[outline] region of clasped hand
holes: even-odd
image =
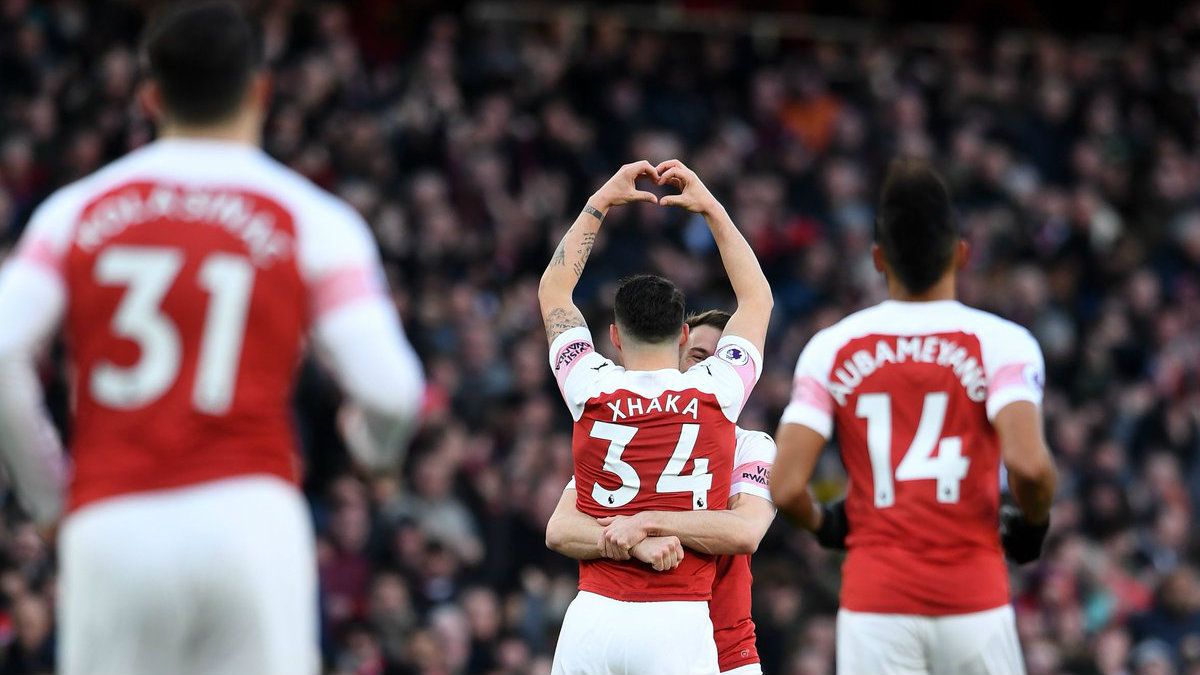
[[[616,516],[602,518],[597,521],[605,528],[599,537],[597,545],[604,557],[620,561],[636,559],[651,566],[655,571],[668,571],[676,568],[684,557],[683,545],[676,536],[651,536],[643,513],[630,516]]]

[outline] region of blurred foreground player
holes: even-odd
[[[721,675],[761,675],[754,624],[751,615],[753,578],[749,561],[774,519],[776,512],[770,500],[769,479],[776,451],[774,442],[766,433],[736,428],[736,444],[727,511],[645,511],[631,516],[597,519],[578,511],[575,481],[570,481],[547,525],[547,545],[557,552],[583,561],[605,557],[621,560],[633,557],[660,571],[675,569],[685,554],[682,547],[718,556],[709,608]],[[727,312],[712,310],[687,317],[689,337],[680,354],[680,371],[686,371],[713,355],[730,317]]]
[[[68,513],[60,529],[59,672],[68,675],[212,674],[239,675],[312,675],[318,666],[314,543],[308,511],[301,493],[289,399],[305,339],[310,336],[357,407],[346,418],[349,443],[361,458],[383,467],[393,460],[417,414],[423,378],[386,291],[375,246],[367,226],[351,208],[269,158],[257,145],[269,95],[253,32],[234,4],[210,1],[178,9],[151,27],[144,44],[150,76],[141,93],[145,106],[158,118],[161,139],[52,195],[36,212],[0,280],[0,443],[27,506],[39,522],[49,523],[58,512],[57,464],[61,449],[44,413],[33,369],[34,355],[62,320],[72,363],[74,401]]]
[[[837,663],[840,675],[1017,675],[1025,672],[1009,598],[1005,551],[1019,563],[1037,557],[1046,532],[1056,477],[1044,437],[1040,407],[1044,376],[1043,357],[1035,339],[1020,326],[955,301],[955,273],[967,260],[968,248],[956,232],[949,195],[939,176],[923,162],[902,160],[892,164],[883,188],[873,253],[876,267],[885,274],[890,300],[856,313],[812,337],[797,365],[792,399],[781,420],[772,493],[779,508],[827,545],[848,547],[837,626]],[[819,455],[835,430],[850,483],[843,510],[814,504],[806,488]],[[1001,514],[999,488],[1000,462],[1007,466],[1009,486],[1019,508]]]
[[[725,510],[727,505],[735,444],[734,425],[761,372],[761,352],[773,304],[771,290],[751,249],[722,207],[690,169],[672,159],[655,167],[644,161],[625,166],[594,195],[566,234],[542,278],[538,295],[550,345],[550,364],[574,421],[573,448],[578,511],[596,518],[656,511]],[[637,560],[605,558],[580,561],[579,593],[568,608],[556,648],[552,670],[557,675],[685,675],[714,675],[719,670],[708,605],[716,568],[713,555],[687,555],[675,568],[657,571]],[[682,292],[670,281],[650,274],[623,281],[614,298],[615,321],[608,332],[622,362],[620,366],[596,352],[592,335],[571,297],[605,216],[610,207],[635,201],[655,202],[703,214],[710,227],[738,303],[716,347],[716,353],[681,373],[678,353],[689,337]],[[676,187],[681,193],[661,198],[636,188],[638,178]]]

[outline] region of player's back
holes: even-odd
[[[850,481],[846,505],[850,526],[842,599],[843,607],[854,611],[933,615],[964,613],[998,607],[1008,602],[1007,573],[997,534],[1000,452],[991,417],[1007,403],[1040,394],[1042,367],[1040,351],[1027,331],[1007,321],[953,301],[918,303],[886,302],[857,313],[814,336],[798,364],[794,396],[784,421],[802,423],[829,437],[834,428]]]
[[[735,421],[756,378],[759,358],[742,338],[725,337],[719,344],[717,354],[683,373],[674,368],[651,371],[628,371],[595,352],[587,328],[577,328],[562,334],[551,348],[553,369],[575,421],[573,444],[578,510],[594,517],[629,515],[650,510],[726,509],[735,449]],[[710,598],[715,569],[714,557],[689,551],[675,570],[657,573],[641,562],[600,559],[581,562],[579,588],[617,600],[634,601],[701,601]]]
[[[154,142],[52,196],[34,217],[19,254],[59,275],[68,293],[65,326],[75,397],[71,444],[74,463],[71,508],[113,495],[167,488],[238,475],[267,474],[295,481],[297,468],[288,402],[306,331],[316,316],[379,283],[360,261],[373,245],[363,223],[352,210],[250,146],[214,141],[171,139]]]

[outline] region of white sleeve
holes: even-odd
[[[353,447],[370,447],[357,453],[359,459],[376,468],[394,467],[415,427],[423,399],[424,381],[419,360],[405,336],[397,312],[386,291],[386,284],[375,244],[365,223],[356,214],[340,212],[341,221],[324,222],[321,230],[308,229],[301,245],[301,262],[309,291],[313,317],[313,337],[320,353],[349,397],[361,409],[362,415],[350,418],[347,442]],[[340,230],[342,237],[332,238]]]
[[[746,339],[732,335],[726,335],[719,340],[714,355],[692,367],[689,372],[702,368],[711,374],[717,385],[716,396],[726,416],[730,421],[736,422],[762,372],[762,356],[756,347]]]
[[[386,277],[383,271],[376,243],[368,225],[350,206],[325,194],[325,199],[313,200],[299,231],[299,264],[309,295],[310,314],[314,325],[318,324],[324,316],[356,303],[386,297],[388,293]]]
[[[549,355],[549,362],[561,394],[571,413],[574,420],[579,421],[593,385],[600,379],[620,370],[612,361],[595,351],[592,335],[586,326],[579,326],[566,331],[559,335],[550,346]]]
[[[730,496],[745,493],[771,501],[769,488],[771,470],[776,454],[776,446],[772,438],[765,433],[754,431],[746,431],[739,428],[737,432],[737,443],[735,453],[734,469],[731,479]]]
[[[564,488],[564,492],[571,490],[576,490],[576,480],[573,476]]]
[[[22,505],[36,522],[44,524],[54,521],[61,513],[66,471],[61,442],[44,405],[44,395],[35,368],[35,358],[40,348],[58,327],[67,304],[62,262],[69,240],[71,224],[70,202],[59,192],[36,211],[14,254],[0,269],[0,454],[13,482]]]
[[[833,435],[833,399],[827,388],[828,367],[824,362],[828,360],[824,346],[818,333],[806,346],[799,357],[794,376],[791,400],[781,416],[781,423],[803,425],[815,431],[827,440]]]
[[[1045,381],[1045,369],[1043,356],[1037,341],[1026,329],[1008,323],[1009,331],[985,344],[984,353],[988,382],[986,409],[989,420],[993,420],[1000,410],[1009,404],[1018,401],[1027,401],[1041,406]]]

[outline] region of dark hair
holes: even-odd
[[[158,83],[168,115],[186,124],[211,124],[231,117],[245,98],[250,80],[262,63],[256,32],[237,4],[224,0],[175,5],[157,18],[145,34],[143,50],[151,78]]]
[[[941,278],[951,263],[959,236],[954,220],[948,189],[942,179],[930,165],[921,159],[894,159],[889,167],[882,189],[874,237],[893,272],[908,291],[918,293],[927,290]]]
[[[640,274],[622,280],[616,292],[614,306],[616,324],[629,336],[643,343],[663,343],[679,336],[684,322],[685,299],[683,293],[673,282],[660,276],[648,274]]]
[[[685,320],[690,329],[694,330],[702,326],[711,326],[723,332],[731,317],[731,314],[725,311],[717,309],[713,309],[702,312],[689,315]]]

